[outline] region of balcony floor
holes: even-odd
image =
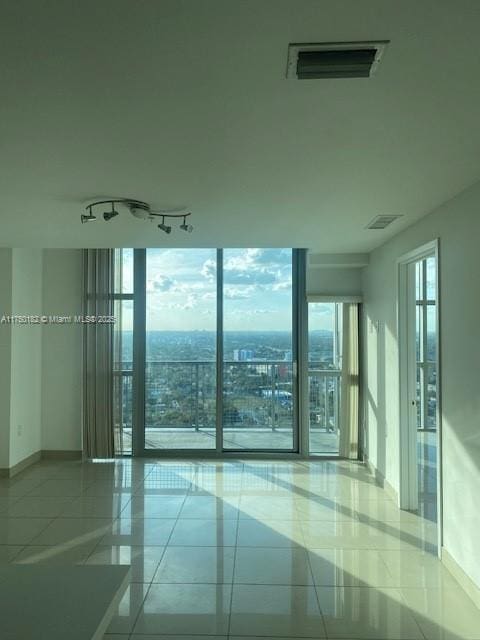
[[[238,450],[288,450],[292,448],[292,432],[285,429],[274,430],[268,429],[225,429],[224,434],[224,449]],[[190,429],[146,429],[146,449],[193,449],[204,450],[215,449],[215,431],[207,429],[197,431]],[[311,451],[319,454],[338,455],[338,434],[314,430],[311,435]],[[124,429],[123,451],[131,451],[131,436],[130,431]]]

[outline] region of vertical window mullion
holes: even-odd
[[[426,301],[427,295],[427,262],[424,258],[422,271],[423,281],[422,304],[422,356],[423,368],[422,391],[422,415],[423,429],[427,429],[427,424],[428,404],[427,400],[428,396],[428,371],[427,362],[428,358],[427,349],[427,305]]]
[[[309,413],[308,408],[309,402],[308,359],[308,310],[306,298],[306,249],[292,249],[292,312],[293,316],[292,329],[292,354],[293,382],[292,389],[294,400],[293,441],[293,451],[308,455],[309,451]]]
[[[217,307],[216,311],[217,315],[216,338],[216,449],[217,453],[223,453],[223,387],[224,383],[223,376],[223,347],[224,343],[223,328],[223,249],[217,249],[217,263],[216,267],[217,281]]]
[[[132,450],[134,456],[144,455],[145,445],[145,368],[146,364],[145,357],[146,315],[146,249],[134,249],[134,257],[133,332],[133,379],[132,383],[133,393],[133,399]]]

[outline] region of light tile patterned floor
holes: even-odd
[[[0,563],[132,564],[131,584],[105,637],[111,640],[184,640],[276,638],[316,638],[420,640],[480,640],[480,612],[432,553],[435,548],[435,526],[414,514],[400,512],[361,464],[338,461],[165,461],[120,459],[112,463],[39,463],[12,480],[0,480]]]

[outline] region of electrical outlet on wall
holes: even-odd
[[[23,425],[19,424],[18,426],[17,424],[17,436],[22,436],[23,432]]]

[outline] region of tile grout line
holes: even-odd
[[[123,546],[121,545],[101,545],[101,543],[104,538],[106,534],[100,538],[98,542],[87,557],[84,562],[84,564],[90,559],[99,546]],[[121,520],[121,514],[133,500],[134,494],[130,492],[130,499],[120,513],[116,518],[112,520],[111,526],[113,526],[117,521]],[[162,546],[163,550],[161,557],[157,566],[155,570],[156,571],[162,559],[166,549],[167,543],[164,545],[157,545]],[[153,473],[153,469],[143,477],[143,482]],[[127,545],[132,547],[137,546],[144,548],[149,545]],[[173,531],[174,524],[170,533],[169,539]],[[146,518],[144,516],[138,520],[145,520]],[[152,579],[148,584],[152,584],[153,579],[155,571]],[[137,520],[134,518],[130,517],[130,520]],[[140,497],[137,493],[137,497]],[[140,584],[135,582],[134,584]],[[146,582],[141,584],[147,584]],[[130,585],[132,582],[130,580]]]
[[[317,585],[315,579],[310,557],[310,549],[305,546],[304,547],[306,554],[311,577],[317,603],[320,612],[324,634],[324,638],[328,638],[326,624],[324,615],[322,607],[321,607],[319,595],[317,589]]]
[[[410,606],[409,606],[407,601],[403,594],[402,590],[399,586],[398,591],[400,595],[400,599],[403,604],[407,609],[409,614],[415,623],[420,633],[424,640],[429,640],[427,635],[423,631],[416,617],[412,612]]]
[[[228,615],[227,638],[229,638],[231,629],[233,599],[235,578],[236,565],[238,545],[238,539],[240,519],[240,508],[241,498],[238,502],[239,507],[238,512],[238,516],[236,530],[234,550],[234,559],[232,571],[231,587],[230,594],[230,599]],[[243,481],[243,468],[242,470],[242,483]]]
[[[177,514],[177,518],[175,520],[175,524],[173,525],[165,545],[163,545],[163,550],[161,558],[152,577],[152,579],[149,583],[137,613],[131,627],[130,636],[135,633],[135,628],[142,611],[145,602],[148,596],[153,585],[153,580],[158,569],[164,556],[174,531],[179,518]],[[186,498],[186,494],[182,505],[182,507],[184,503]]]

